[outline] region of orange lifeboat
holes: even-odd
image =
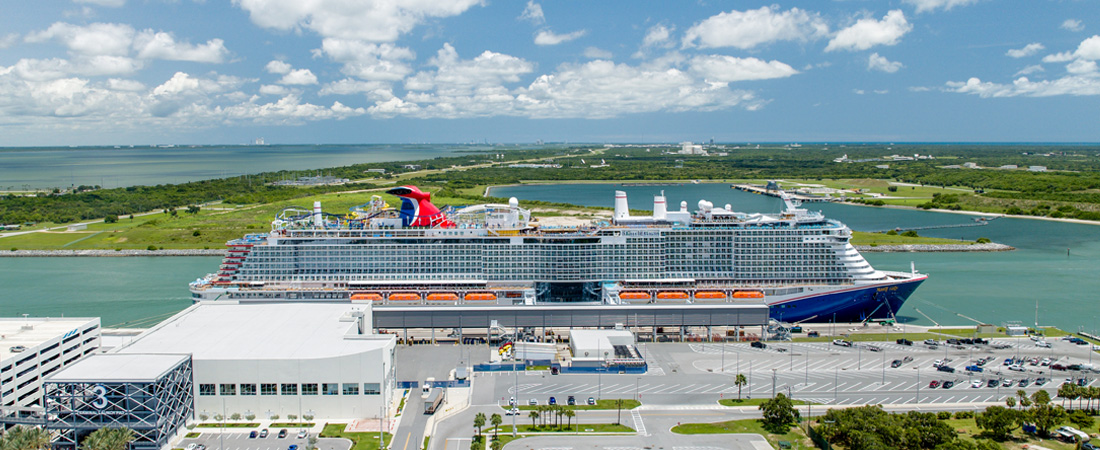
[[[469,293],[464,296],[465,301],[493,301],[497,299],[496,294],[490,293]]]
[[[754,290],[749,290],[747,291],[735,291],[733,294],[733,298],[738,299],[758,299],[766,297],[762,291]]]
[[[351,300],[367,300],[375,302],[379,302],[383,300],[383,298],[380,294],[374,293],[358,293],[351,296]]]
[[[647,300],[651,298],[651,295],[646,292],[630,291],[628,292],[623,292],[619,294],[619,298],[623,300]]]
[[[718,291],[698,291],[694,294],[696,299],[724,299],[728,296],[724,292]]]
[[[431,293],[427,295],[427,301],[458,301],[459,297],[453,293]]]
[[[680,291],[667,291],[663,292],[659,292],[656,298],[666,300],[670,299],[685,300],[689,298],[689,296],[686,292]]]
[[[420,301],[420,295],[415,293],[394,293],[389,295],[388,300],[391,301]]]

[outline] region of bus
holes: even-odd
[[[443,388],[433,388],[424,403],[424,414],[434,414],[441,405],[444,400],[445,392]]]

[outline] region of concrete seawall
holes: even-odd
[[[960,245],[943,244],[945,245],[883,245],[873,246],[861,245],[855,247],[861,252],[994,252],[1015,250],[1015,248],[1007,245],[995,243],[988,243],[984,244]]]

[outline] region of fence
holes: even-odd
[[[809,436],[814,443],[817,447],[823,450],[831,450],[831,446],[825,438],[819,434],[815,428],[809,425],[807,428]]]

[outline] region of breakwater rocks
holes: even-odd
[[[981,244],[961,245],[946,244],[938,245],[879,245],[875,246],[863,245],[855,246],[861,252],[994,252],[1015,250],[1015,248],[1007,245],[995,243],[985,243]]]
[[[149,250],[125,249],[123,250],[17,250],[13,251],[7,250],[0,250],[0,257],[79,257],[83,256],[96,257],[132,257],[139,256],[143,257],[156,256],[225,256],[226,249],[169,249]]]

